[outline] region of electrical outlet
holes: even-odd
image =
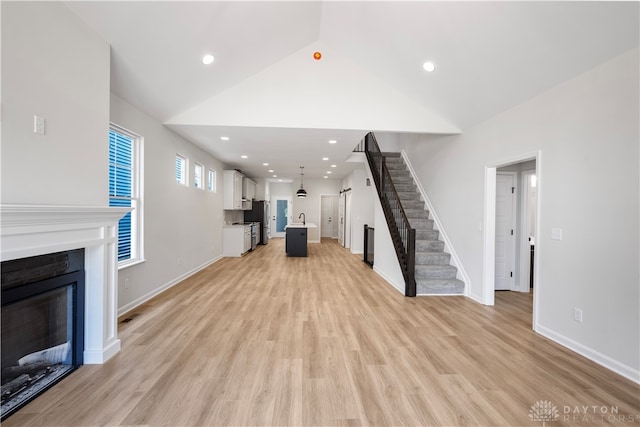
[[[124,289],[129,289],[129,285],[130,283],[129,278],[125,278],[124,281]]]
[[[178,266],[181,266],[181,258],[178,258],[177,260]]]
[[[562,240],[562,229],[560,228],[552,228],[551,231],[551,239],[554,240]]]
[[[574,321],[581,323],[583,322],[583,312],[582,310],[578,308],[574,308]]]
[[[44,135],[46,131],[45,122],[46,124],[45,118],[35,115],[34,116],[34,133],[42,135]]]

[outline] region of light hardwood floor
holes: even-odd
[[[366,264],[330,239],[309,246],[309,258],[286,258],[282,239],[275,239],[242,258],[225,258],[128,314],[133,320],[120,323],[121,352],[103,366],[84,366],[4,422],[2,426],[196,426],[287,425],[298,426],[413,425],[543,426],[541,421],[529,419],[531,407],[540,401],[550,401],[557,409],[560,417],[546,426],[640,425],[640,387],[531,331],[531,294],[498,292],[495,307],[485,307],[463,297],[431,297],[405,298],[373,272]],[[575,407],[598,406],[596,413],[573,414]],[[602,417],[602,406],[618,412]],[[571,414],[565,414],[564,406],[571,407]]]

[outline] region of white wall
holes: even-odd
[[[223,166],[217,159],[166,128],[152,118],[113,94],[111,100],[111,121],[142,136],[144,140],[144,197],[145,263],[119,270],[119,308],[122,313],[137,305],[206,265],[220,258],[222,253],[222,226],[223,222],[222,193]],[[211,168],[217,171],[217,193],[193,188],[194,161],[203,164],[206,170]],[[175,178],[175,158],[176,152],[189,158],[189,187],[177,184]],[[130,283],[127,289],[124,285],[125,279]]]
[[[536,244],[539,266],[536,287],[539,310],[534,328],[539,332],[635,380],[639,381],[640,349],[639,197],[639,161],[638,50],[635,49],[456,136],[432,137],[406,143],[404,147],[446,230],[472,282],[472,293],[482,296],[484,171],[486,165],[498,165],[511,159],[539,151],[541,155],[538,165],[538,195],[540,202],[540,227]],[[578,323],[573,320],[574,306],[584,310],[584,323]],[[563,229],[563,241],[551,240],[551,227]]]
[[[1,2],[2,74],[2,122],[1,203],[100,206],[108,206],[108,134],[109,126],[110,54],[109,45],[59,2]],[[33,115],[38,115],[46,118],[46,135],[33,133]]]
[[[295,193],[299,188],[299,180],[293,182],[291,195],[293,202],[293,222],[301,222],[298,218],[300,213],[304,212],[307,223],[315,223],[319,228],[308,228],[308,241],[311,243],[320,243],[320,217],[321,195],[338,195],[340,190],[340,181],[335,179],[304,179],[304,187],[307,192],[307,197],[303,199],[295,197]]]
[[[374,204],[374,199],[377,195],[373,181],[368,173],[364,168],[356,169],[343,180],[342,185],[343,189],[352,188],[351,197],[351,244],[350,251],[361,255],[364,251],[364,223],[373,228],[375,223]],[[367,177],[370,179],[371,185],[367,187],[366,182]]]
[[[405,283],[401,268],[395,251],[393,242],[379,198],[376,196],[374,203],[374,222],[375,226],[374,235],[374,262],[373,269],[391,285],[404,295],[405,289]]]

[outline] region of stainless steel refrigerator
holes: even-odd
[[[258,240],[260,244],[265,245],[268,243],[270,232],[270,201],[254,201],[252,203],[252,210],[244,210],[244,222],[259,222],[260,224],[259,229],[260,235]]]

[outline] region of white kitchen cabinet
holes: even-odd
[[[228,257],[240,257],[251,249],[251,225],[229,225],[223,227],[223,256]]]
[[[224,188],[223,197],[223,209],[228,210],[239,210],[243,209],[242,198],[243,200],[243,180],[244,176],[239,172],[235,170],[225,170],[223,173]]]
[[[242,193],[243,205],[242,209],[247,210],[252,210],[252,202],[255,198],[256,194],[256,186],[257,188],[256,182],[250,179],[251,178],[244,177],[243,182],[243,189]]]

